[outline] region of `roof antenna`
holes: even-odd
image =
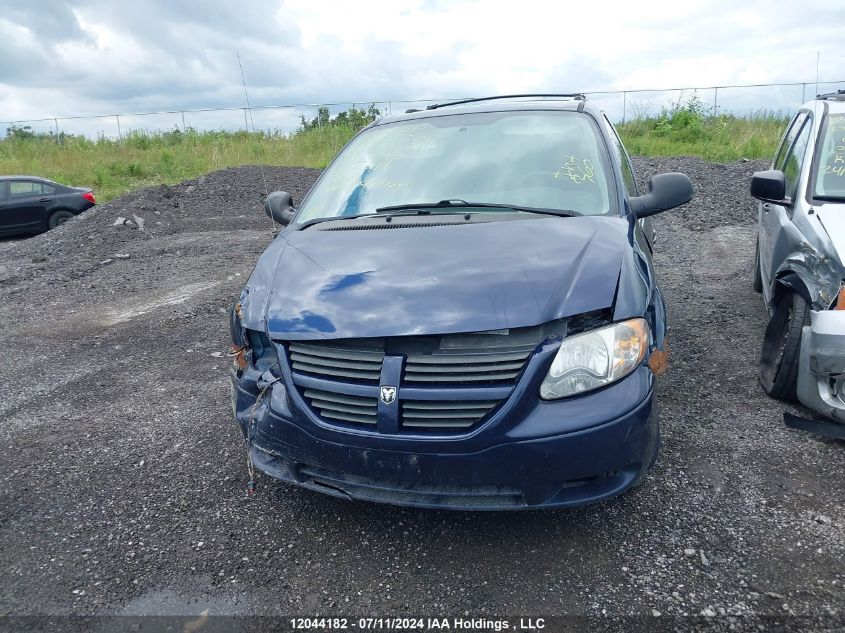
[[[255,133],[256,129],[254,123],[250,101],[248,95],[243,68],[238,50],[236,54],[240,70],[242,81],[243,90],[245,95],[245,99],[249,116],[249,120],[252,126],[252,132]],[[269,195],[263,163],[259,163],[259,167],[261,173],[265,196]],[[276,226],[275,219],[271,216],[271,231],[274,236],[276,233]]]

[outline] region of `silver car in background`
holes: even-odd
[[[838,422],[845,422],[845,262],[845,91],[840,90],[804,104],[791,120],[770,170],[754,173],[751,183],[751,195],[758,200],[758,229],[754,285],[763,295],[770,319],[764,337],[760,365],[760,383],[771,396],[785,400],[797,400],[809,408]]]

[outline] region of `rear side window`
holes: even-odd
[[[41,195],[43,192],[42,184],[31,181],[9,181],[9,195],[12,197],[21,197],[35,195]]]
[[[799,133],[795,142],[787,155],[783,166],[786,182],[786,194],[794,200],[796,196],[801,170],[809,141],[812,124],[806,120]]]
[[[774,169],[784,170],[784,164],[787,153],[794,141],[807,117],[806,113],[801,112],[796,115],[786,133],[779,148],[774,164]]]

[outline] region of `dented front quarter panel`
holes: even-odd
[[[778,282],[798,292],[814,309],[823,310],[828,308],[838,293],[845,272],[831,244],[829,253],[821,252],[806,241],[800,240],[795,251],[788,255],[779,268],[776,275]]]

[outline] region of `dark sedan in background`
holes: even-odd
[[[43,178],[27,176],[0,176],[0,235],[16,235],[40,233],[52,229],[72,217],[94,206],[96,201],[90,189],[65,186]]]

